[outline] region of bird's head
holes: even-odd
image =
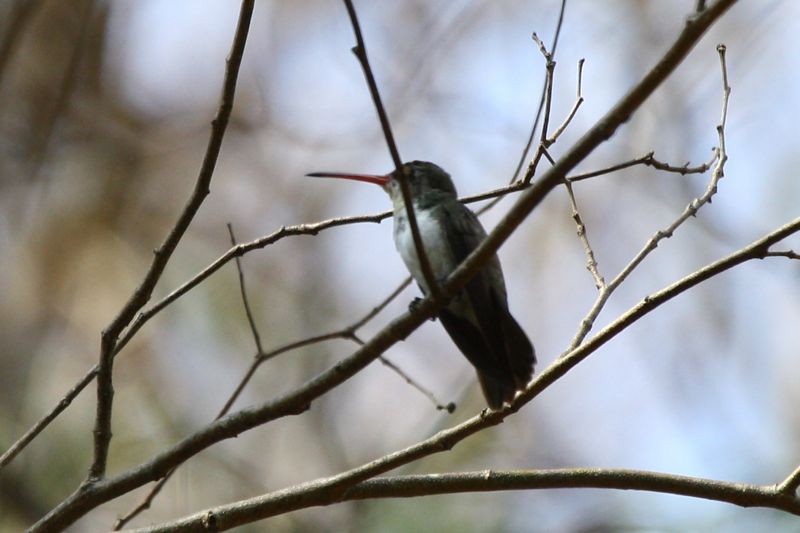
[[[401,170],[406,176],[414,203],[422,204],[450,197],[456,198],[457,193],[449,174],[436,164],[424,161],[413,161],[403,164]],[[324,177],[354,180],[377,184],[383,188],[390,196],[395,206],[402,205],[402,192],[396,170],[388,174],[381,175],[344,173],[334,172],[317,172],[306,175],[312,177]]]

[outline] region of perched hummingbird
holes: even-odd
[[[520,326],[509,312],[505,284],[499,260],[495,254],[478,274],[438,312],[437,316],[455,344],[475,368],[485,399],[493,410],[514,399],[516,391],[523,389],[531,378],[536,360],[533,346]],[[485,231],[474,213],[458,201],[456,190],[448,173],[432,162],[414,161],[402,165],[410,186],[412,203],[420,234],[429,263],[437,282],[443,282],[455,269],[486,237]],[[430,292],[417,256],[400,185],[395,172],[384,175],[373,175],[321,172],[307,174],[313,177],[329,177],[355,180],[378,184],[390,195],[393,205],[394,235],[395,245],[406,266],[425,294]]]

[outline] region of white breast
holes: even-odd
[[[430,210],[416,210],[415,214],[420,233],[426,253],[435,277],[439,280],[446,278],[452,270],[453,262],[442,227],[435,220]],[[411,231],[404,213],[400,211],[395,218],[394,237],[396,247],[409,271],[417,282],[427,290],[427,286],[425,282],[416,252]]]

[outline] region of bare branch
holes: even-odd
[[[800,467],[798,467],[782,482],[777,486],[777,490],[781,493],[792,496],[797,498],[797,491],[800,486]]]
[[[404,281],[399,284],[391,294],[386,297],[383,301],[366,314],[359,320],[349,327],[351,330],[355,331],[359,329],[378,314],[406,288],[409,286],[412,280],[411,277],[407,277]]]
[[[600,347],[637,320],[671,299],[701,283],[744,262],[765,257],[770,246],[795,233],[800,232],[800,217],[748,246],[722,259],[703,268],[658,292],[647,297],[613,322],[589,341],[558,359],[528,385],[525,391],[515,399],[514,404],[504,411],[495,411],[480,415],[452,428],[439,432],[431,438],[335,477],[319,481],[323,486],[334,487],[341,490],[348,480],[365,480],[431,454],[449,450],[457,443],[484,428],[501,423],[503,419],[532,399]],[[304,496],[313,496],[316,491],[304,491]],[[280,492],[285,494],[292,489]]]
[[[648,471],[623,469],[576,468],[570,469],[508,471],[488,471],[378,478],[360,483],[345,493],[345,499],[357,499],[379,497],[413,497],[419,495],[505,490],[519,490],[567,488],[597,488],[645,491],[686,496],[729,503],[743,507],[763,507],[783,510],[800,516],[800,499],[786,496],[775,489],[774,485],[757,485],[722,481]]]
[[[284,238],[305,235],[315,235],[327,229],[359,223],[379,223],[392,215],[391,211],[385,211],[380,213],[334,218],[312,223],[284,226],[270,234],[250,242],[237,245],[218,258],[197,274],[149,308],[139,314],[116,345],[115,355],[119,353],[147,322],[172,303],[207,279],[231,260],[256,250],[265,248]],[[94,365],[57,403],[0,457],[0,469],[7,464],[54,419],[58,417],[97,375],[98,365]],[[572,181],[577,181],[611,173],[615,171],[638,165],[647,165],[662,170],[684,174],[702,173],[708,170],[717,159],[716,149],[712,160],[698,167],[676,167],[656,160],[652,152],[640,158],[634,159],[617,165],[567,178]],[[479,194],[462,197],[460,201],[466,204],[500,197],[528,189],[531,185],[519,182]],[[404,285],[398,287],[396,296],[412,279],[407,278]]]
[[[232,248],[182,285],[146,310],[141,312],[126,331],[122,338],[116,343],[114,355],[118,354],[145,324],[162,310],[205,280],[231,260],[254,250],[263,248],[286,237],[304,235],[315,235],[326,229],[351,224],[367,222],[378,223],[392,214],[389,210],[378,214],[335,218],[313,223],[285,226],[270,234],[251,242],[238,245]],[[65,410],[87,385],[91,383],[97,375],[99,365],[95,365],[67,392],[51,410],[38,421],[0,457],[0,468],[6,465],[17,455],[46,427]],[[394,297],[410,282],[410,278],[394,293]],[[376,314],[383,307],[373,310]],[[388,301],[381,305],[387,305]]]
[[[154,499],[174,473],[178,466],[176,466],[157,482],[139,504],[116,521],[112,529],[114,531],[118,531],[134,518],[144,511],[150,508]],[[247,294],[244,274],[240,258],[236,256],[235,260],[242,301],[246,316],[257,350],[256,358],[261,357],[264,353],[259,332],[254,319]],[[234,394],[233,398],[225,406],[215,419],[219,418],[225,414],[244,385],[250,379],[248,374]],[[235,247],[237,243],[231,222],[227,224],[231,245]]]
[[[690,174],[701,174],[707,172],[714,164],[717,160],[719,155],[717,148],[712,149],[712,157],[708,162],[694,167],[690,167],[688,162],[682,166],[676,166],[656,160],[652,151],[642,157],[634,159],[605,168],[568,177],[567,179],[572,182],[576,182],[611,173],[627,168],[638,165],[650,166],[659,170],[685,175]]]
[[[359,320],[350,326],[330,333],[314,336],[287,344],[268,352],[264,352],[260,340],[249,306],[244,281],[244,277],[238,256],[236,260],[242,298],[258,350],[251,365],[214,420],[218,420],[228,413],[261,364],[279,355],[304,347],[339,338],[349,339],[360,344],[364,344],[356,335],[356,331],[374,317],[404,289],[410,284],[410,277],[401,283],[391,294]],[[137,506],[116,521],[113,530],[119,530],[140,513],[148,509],[165,484],[180,465],[176,465],[156,483],[150,491]],[[381,357],[382,361],[409,384],[416,388],[430,399],[438,409],[446,409],[450,412],[449,408],[456,405],[451,403],[446,406],[441,406],[432,393],[419,385],[396,365]],[[236,247],[236,241],[230,224],[228,224],[232,245]]]
[[[800,259],[800,254],[792,250],[783,250],[781,251],[772,251],[767,254],[767,256],[772,257],[784,257],[790,259],[796,260]]]
[[[690,202],[679,216],[666,228],[657,232],[646,242],[644,246],[613,280],[600,290],[592,307],[582,321],[570,345],[570,349],[577,347],[583,340],[592,328],[595,320],[612,294],[621,284],[659,244],[663,240],[671,237],[678,228],[691,217],[695,216],[700,208],[711,201],[713,196],[717,191],[717,184],[724,175],[724,166],[727,161],[727,154],[725,144],[725,127],[727,116],[730,88],[728,84],[724,45],[719,45],[717,49],[719,54],[722,74],[723,90],[721,117],[717,129],[719,146],[715,149],[715,156],[713,160],[716,161],[709,183],[704,193]]]
[[[553,75],[556,64],[551,53],[548,52],[543,42],[539,39],[538,35],[534,31],[532,38],[538,47],[545,60],[546,76],[545,107],[542,128],[540,132],[540,143],[544,144],[546,140],[549,126],[550,115],[552,104]]]
[[[117,351],[118,336],[131,321],[139,310],[147,303],[171,256],[207,195],[232,109],[239,70],[247,38],[255,0],[243,0],[230,54],[227,60],[221,100],[216,116],[212,122],[212,129],[202,165],[192,193],[177,221],[160,247],[156,250],[151,264],[142,282],[108,327],[102,332],[100,360],[97,371],[97,411],[94,431],[94,454],[87,482],[104,478],[111,435],[111,420],[114,391],[112,377],[114,355]]]
[[[336,487],[308,498],[298,499],[289,494],[272,493],[247,500],[202,511],[185,518],[149,527],[133,530],[137,533],[160,533],[204,530],[211,522],[217,532],[258,520],[257,512],[268,502],[286,512],[301,508],[334,504],[344,501],[383,498],[407,498],[433,495],[498,491],[591,488],[633,490],[685,496],[728,503],[744,507],[758,507],[778,509],[800,516],[800,500],[780,492],[773,486],[728,482],[648,471],[624,469],[578,468],[575,469],[486,471],[384,477],[361,482],[343,492]]]
[[[225,507],[224,523],[218,509],[211,511],[216,528],[222,529],[316,505],[316,499],[334,497],[331,503],[342,500],[359,484],[374,477],[427,456],[448,451],[461,441],[484,429],[502,423],[504,419],[517,411],[607,342],[638,320],[668,301],[702,283],[747,261],[767,258],[770,246],[800,231],[800,217],[745,247],[687,276],[665,288],[648,296],[615,320],[590,340],[557,359],[527,386],[508,408],[495,411],[486,411],[456,426],[440,431],[431,437],[413,445],[337,475],[308,482]],[[784,503],[792,498],[785,496],[786,488],[800,477],[800,468],[781,485]],[[772,495],[782,492],[773,486]],[[201,515],[192,515],[192,521]],[[795,505],[800,505],[795,497]]]
[[[547,131],[549,127],[549,123],[552,103],[553,78],[555,66],[552,56],[546,49],[545,45],[534,32],[532,38],[538,47],[545,60],[546,75],[545,80],[545,99],[543,124],[540,133],[540,141],[531,163],[529,165],[522,182],[525,183],[530,183],[535,174],[542,156],[545,155],[547,146]]]
[[[569,180],[564,181],[572,209],[572,216],[577,228],[577,233],[582,243],[587,262],[587,269],[590,273],[595,281],[595,285],[598,290],[602,290],[605,286],[605,280],[599,272],[597,263],[594,252],[589,241],[585,225],[580,215],[572,186]]]
[[[585,59],[581,58],[578,62],[577,89],[576,101],[564,121],[546,141],[546,146],[549,146],[555,143],[560,136],[566,129],[569,125],[584,101],[582,94],[582,76]]]
[[[381,100],[380,94],[370,66],[364,41],[361,32],[360,26],[352,0],[343,0],[347,10],[354,32],[357,44],[352,50],[358,59],[364,72],[368,85],[395,168],[395,175],[399,181],[415,249],[425,281],[435,299],[440,300],[439,282],[435,277],[425,250],[417,222],[412,200],[410,185],[392,133],[389,121]]]
[[[404,379],[405,382],[417,390],[429,399],[433,403],[437,410],[444,410],[451,414],[456,410],[456,405],[454,402],[450,402],[444,405],[439,401],[433,392],[418,383],[394,363],[384,356],[379,357],[379,361]]]
[[[235,260],[238,276],[241,297],[246,316],[254,341],[258,356],[264,353],[261,341],[261,337],[257,327],[250,307],[246,289],[245,279],[240,257],[236,257]],[[229,233],[231,245],[235,247],[237,243],[233,229],[232,224],[228,222],[227,226]]]
[[[0,468],[4,467],[8,464],[31,442],[35,439],[37,435],[47,427],[60,413],[64,411],[86,386],[90,384],[96,376],[98,366],[96,364],[91,370],[84,375],[59,401],[46,415],[39,420],[15,442],[6,450],[0,458]]]
[[[515,183],[524,165],[533,142],[544,108],[545,100],[547,92],[547,78],[544,79],[542,87],[539,101],[532,125],[526,142],[514,171],[509,181],[509,185]],[[551,57],[555,56],[556,51],[564,19],[566,4],[566,0],[562,0],[551,46]],[[480,215],[494,207],[499,202],[500,198],[498,195],[494,200],[481,208],[477,214]]]

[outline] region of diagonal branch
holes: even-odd
[[[511,183],[515,181],[517,177],[520,173],[532,145],[538,125],[540,119],[544,110],[548,89],[548,80],[546,75],[542,88],[539,102],[532,127],[531,128],[528,139],[525,145],[515,170],[512,176]],[[560,7],[552,44],[550,48],[551,50],[550,54],[551,60],[555,55],[563,23],[566,6],[566,0],[562,0]]]
[[[517,181],[519,175],[524,165],[533,142],[540,120],[545,109],[545,103],[547,98],[548,88],[550,77],[546,75],[542,87],[539,101],[532,125],[526,142],[521,153],[514,171],[508,185],[516,187],[515,182],[522,187],[513,190],[520,190],[526,187],[529,182],[522,180]],[[566,0],[562,0],[560,6],[551,47],[550,57],[554,59],[563,24],[566,7]],[[500,200],[500,196],[496,196],[494,200],[481,208],[476,214],[480,215],[493,208]]]
[[[728,159],[725,141],[725,127],[727,120],[729,97],[731,90],[728,81],[724,45],[718,45],[717,49],[721,66],[723,91],[721,115],[720,120],[717,126],[718,144],[712,161],[716,162],[708,185],[703,194],[690,202],[683,211],[670,225],[654,234],[634,257],[615,277],[611,282],[598,287],[599,291],[594,304],[582,321],[570,345],[570,349],[574,348],[582,342],[593,326],[594,322],[612,294],[645,259],[658,245],[662,240],[670,238],[679,227],[690,218],[695,216],[700,208],[705,205],[711,203],[712,198],[717,191],[718,184],[724,175],[724,167]]]
[[[164,475],[169,469],[215,443],[274,419],[303,412],[313,400],[347,380],[400,340],[406,337],[437,311],[437,302],[427,296],[413,312],[404,314],[390,323],[365,345],[330,369],[292,391],[269,402],[231,414],[194,433],[152,459],[113,478],[82,487],[63,501],[33,527],[34,531],[65,528],[96,506]],[[689,20],[673,44],[651,70],[550,169],[523,194],[483,242],[470,254],[441,287],[445,299],[460,290],[543,199],[562,182],[566,174],[616,131],[675,69],[691,50],[705,32],[737,0],[717,0],[702,13]],[[643,302],[617,323],[600,332],[595,338],[558,361],[531,383],[509,409],[490,412],[444,433],[441,440],[426,441],[382,460],[374,467],[368,465],[341,475],[350,485],[379,474],[419,457],[448,448],[449,438],[453,444],[484,427],[498,423],[544,389],[591,353],[587,347],[595,350],[634,321],[662,303],[703,280],[746,260],[736,255],[710,267],[711,271],[692,274],[692,279]],[[767,237],[775,242],[800,228],[799,219]],[[764,253],[769,244],[760,241],[757,253]]]
[[[346,499],[352,490],[364,481],[427,456],[448,451],[461,441],[482,430],[501,423],[508,416],[517,411],[603,345],[632,324],[663,304],[706,280],[723,273],[747,261],[769,257],[769,247],[800,230],[799,217],[749,245],[685,277],[660,291],[646,297],[588,341],[557,359],[527,386],[524,392],[516,397],[512,405],[504,410],[484,412],[456,426],[441,431],[418,443],[337,475],[305,483],[194,515],[190,519],[195,520],[203,516],[213,516],[216,529],[221,530],[241,524],[316,505],[317,498],[332,503]],[[772,487],[777,501],[779,492],[785,495],[779,501],[788,501],[790,497],[785,496],[793,483],[800,482],[800,468],[778,487]]]
[[[245,278],[240,257],[236,257],[235,261],[237,271],[241,297],[246,316],[257,351],[257,355],[261,356],[264,352],[261,340],[261,336],[259,332],[250,306],[246,288]],[[231,245],[235,247],[237,243],[232,224],[228,222],[227,226],[230,238]]]
[[[210,277],[228,262],[258,249],[262,249],[284,238],[305,235],[314,235],[331,228],[360,223],[379,223],[392,215],[391,210],[374,214],[335,218],[316,222],[285,226],[270,234],[250,242],[241,244],[231,248],[205,268],[159,301],[140,313],[115,346],[115,357],[147,322],[168,306]],[[51,409],[0,456],[0,469],[8,464],[51,422],[60,415],[97,375],[98,365],[94,365]],[[717,159],[716,149],[713,158],[708,162],[695,167],[683,166],[676,166],[656,160],[653,153],[605,168],[568,177],[569,181],[577,181],[607,174],[623,169],[638,165],[650,166],[659,170],[682,174],[705,173]],[[516,183],[475,195],[461,197],[460,202],[467,204],[516,193],[529,188],[529,184]],[[408,277],[403,287],[411,281]]]
[[[583,246],[586,259],[586,267],[593,279],[598,290],[603,290],[607,284],[598,269],[598,264],[592,247],[589,241],[586,228],[579,211],[571,182],[569,179],[565,179],[564,183],[569,199],[572,212],[572,217],[576,225],[577,230],[577,234]]]
[[[583,68],[585,61],[584,57],[578,61],[577,72],[577,82],[576,99],[572,108],[562,123],[554,132],[551,136],[546,139],[546,144],[548,147],[556,142],[558,139],[564,132],[574,118],[578,110],[584,101],[582,94],[582,86]]]
[[[154,251],[154,257],[143,280],[117,315],[101,335],[101,351],[97,374],[97,411],[94,429],[94,454],[87,482],[104,478],[111,435],[111,418],[114,392],[112,379],[113,361],[119,336],[122,331],[133,319],[136,313],[147,303],[171,256],[207,195],[232,109],[239,70],[249,30],[255,0],[243,0],[231,51],[227,60],[221,100],[216,116],[212,122],[212,129],[202,165],[192,193],[178,219],[160,247]]]
[[[409,177],[405,171],[393,136],[388,118],[382,103],[379,91],[370,66],[356,11],[351,0],[344,0],[345,5],[353,28],[357,44],[352,50],[358,59],[364,72],[368,85],[395,168],[395,174],[399,180],[407,217],[413,240],[416,254],[419,260],[424,279],[435,299],[440,299],[439,284],[435,277],[424,247],[413,206]]]
[[[793,496],[797,497],[797,491],[800,486],[800,467],[798,467],[782,482],[778,485],[777,490],[782,493]]]

